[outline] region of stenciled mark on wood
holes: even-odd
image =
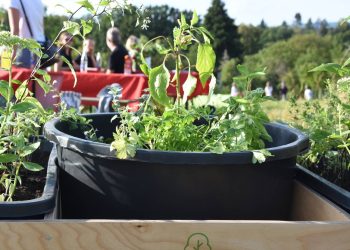
[[[188,237],[184,250],[212,250],[212,248],[210,244],[209,239],[207,235],[203,233],[193,233]]]

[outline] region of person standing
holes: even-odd
[[[6,6],[8,10],[8,14],[11,33],[12,35],[16,35],[22,38],[31,38],[35,40],[40,43],[45,43],[44,26],[44,7],[41,0],[6,0]],[[19,67],[31,68],[33,60],[33,56],[28,49],[24,49],[13,52]],[[27,19],[25,16],[26,13]]]
[[[313,93],[311,89],[306,85],[305,88],[304,93],[304,97],[306,101],[309,101],[313,99]]]
[[[266,85],[264,89],[265,93],[266,96],[271,97],[272,97],[273,93],[273,88],[269,81],[268,82],[267,80]]]
[[[236,84],[237,83],[232,83],[231,90],[230,96],[231,95],[233,97],[239,96],[240,94],[240,92]]]
[[[107,73],[124,73],[124,68],[125,58],[128,54],[128,52],[122,44],[121,41],[119,29],[115,27],[111,27],[113,28],[108,29],[106,36],[106,43],[111,52],[109,59]]]
[[[281,96],[281,100],[285,100],[287,99],[287,95],[288,89],[285,83],[285,81],[282,81],[281,84],[280,92]]]

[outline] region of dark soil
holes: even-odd
[[[21,173],[22,185],[18,185],[13,198],[14,201],[28,200],[36,198],[38,198],[42,195],[45,184],[46,178],[46,167],[45,169],[37,172],[29,171],[25,169],[22,169]]]
[[[22,185],[17,185],[17,187],[13,199],[15,201],[28,200],[41,197],[45,185],[46,179],[46,169],[48,162],[49,157],[49,153],[44,151],[39,148],[32,156],[29,160],[38,164],[39,164],[45,168],[40,171],[36,172],[30,171],[22,167],[20,171],[20,175],[22,180]]]

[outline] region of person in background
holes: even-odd
[[[136,36],[132,35],[130,35],[127,40],[125,46],[128,51],[130,57],[132,61],[132,72],[136,72],[137,70],[137,63],[140,52],[139,47],[139,40]]]
[[[78,68],[80,66],[74,62],[73,59],[72,50],[71,46],[73,42],[73,38],[71,34],[65,31],[61,33],[58,40],[60,50],[59,51],[59,55],[64,57],[71,63],[74,68]],[[61,59],[58,63],[55,64],[55,71],[62,70],[68,70],[69,68],[68,64]]]
[[[236,97],[237,95],[238,97],[240,93],[238,88],[237,87],[236,83],[232,83],[231,92],[231,96]]]
[[[128,53],[128,52],[122,44],[121,41],[119,29],[115,27],[111,27],[113,28],[108,29],[106,36],[106,43],[111,52],[108,63],[107,73],[124,73],[124,65],[125,61],[124,57],[129,54]]]
[[[94,55],[95,46],[95,42],[93,39],[89,38],[88,37],[85,41],[84,39],[83,50],[85,49],[86,52],[88,56],[88,67],[91,68],[95,68],[97,67],[95,53]],[[81,59],[81,54],[74,59],[74,63],[77,65],[80,65]]]
[[[311,89],[306,85],[305,88],[304,93],[304,97],[306,101],[309,101],[313,99],[313,93]]]
[[[271,97],[272,97],[273,93],[273,88],[269,81],[268,82],[267,80],[266,85],[264,89],[265,93],[266,96]]]
[[[45,42],[44,27],[44,7],[41,0],[6,0],[5,4],[8,10],[8,14],[11,33],[12,35],[16,35],[22,38],[31,38],[41,43]],[[28,49],[22,49],[14,52],[14,56],[19,67],[23,67],[28,68],[32,67],[33,59],[34,57]],[[26,20],[24,13],[24,9],[27,16]],[[30,22],[29,25],[26,21]]]
[[[281,83],[280,93],[281,95],[281,100],[285,100],[287,99],[287,95],[288,89],[286,85],[284,79]]]

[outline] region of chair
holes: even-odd
[[[103,113],[110,112],[112,111],[111,106],[113,100],[119,100],[122,96],[122,87],[121,85],[117,83],[113,83],[113,84],[105,86],[103,89],[101,89],[97,95],[98,98],[99,96],[99,101],[97,109],[98,114],[99,113]]]
[[[65,104],[67,109],[73,108],[79,111],[80,106],[81,102],[81,98],[82,94],[78,92],[70,91],[61,91],[60,95],[61,101],[64,105]]]

